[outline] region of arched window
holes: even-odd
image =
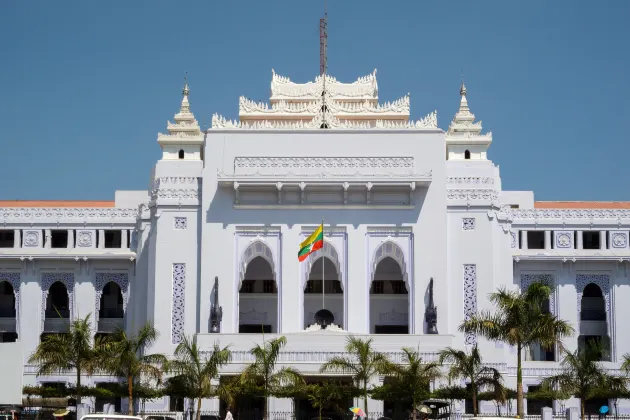
[[[275,278],[275,274],[269,261],[262,256],[259,255],[250,260],[247,264],[239,292],[239,333],[276,333],[278,329],[278,289]],[[253,246],[265,246],[260,243]]]
[[[0,281],[0,318],[15,318],[16,314],[15,305],[15,298],[13,286],[7,281]]]
[[[46,318],[50,318],[54,319],[61,318],[69,318],[69,301],[68,292],[65,285],[58,281],[51,285],[48,295],[45,313]]]
[[[468,150],[466,150],[464,154],[464,158],[467,160],[469,160],[471,156],[470,151]]]
[[[104,288],[101,297],[99,318],[103,319],[114,318],[124,318],[123,301],[122,291],[116,282],[108,282]]]
[[[607,329],[606,302],[602,290],[599,286],[593,283],[589,283],[584,289],[581,300],[580,317],[580,335],[578,338],[578,350],[587,351],[594,350],[591,356],[601,361],[610,361],[610,340]],[[595,348],[589,349],[590,346]]]
[[[180,151],[179,149],[178,158],[180,159],[184,159],[185,155],[185,153],[183,149],[181,149]]]

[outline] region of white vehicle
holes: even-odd
[[[96,414],[91,414],[83,416],[80,420],[143,420],[142,417],[136,416],[125,415],[107,414],[102,414],[94,413]]]

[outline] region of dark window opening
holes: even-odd
[[[14,246],[15,232],[14,230],[0,230],[0,248],[13,248]]]
[[[129,249],[131,248],[131,243],[133,232],[128,230],[127,239],[126,247]]]
[[[184,410],[184,397],[174,396],[169,396],[169,410],[172,412],[183,412]]]
[[[179,150],[178,154],[178,158],[180,159],[184,159],[185,155],[185,154],[184,150]]]
[[[370,291],[371,294],[408,294],[408,292],[404,281],[400,280],[374,280],[372,284]]]
[[[596,398],[590,399],[585,401],[585,414],[590,416],[591,415],[596,416],[600,418],[602,417],[599,411],[601,407],[605,406],[609,407],[609,403],[608,399],[602,398]]]
[[[105,235],[104,241],[105,239],[104,248],[121,248],[122,242],[122,232],[118,230],[105,230]]]
[[[269,293],[273,294],[277,293],[277,288],[276,284],[274,280],[243,280],[239,293],[247,293],[245,294],[254,293]]]
[[[466,150],[464,154],[464,158],[467,160],[469,160],[471,157],[470,151],[468,150]]]
[[[324,293],[340,294],[344,293],[341,287],[341,283],[337,280],[324,280],[324,286],[325,288]],[[322,294],[322,280],[308,280],[304,294]]]
[[[67,289],[63,283],[59,282],[55,282],[50,288],[48,294],[45,313],[46,318],[55,319],[61,318],[64,319],[69,318],[69,301]]]
[[[261,334],[262,333],[271,333],[272,329],[272,325],[266,325],[246,324],[242,324],[240,325],[239,326],[239,333],[250,333],[254,334],[255,333]]]
[[[474,411],[472,398],[466,398],[465,401],[465,414],[474,414]],[[466,388],[467,394],[471,394],[472,390],[471,384],[466,384]],[[479,408],[479,401],[477,401],[478,407],[476,408]]]
[[[13,332],[0,332],[0,343],[7,343],[16,342],[18,338],[18,337],[17,333]]]
[[[527,241],[528,249],[545,249],[544,238],[544,231],[527,231]]]
[[[51,230],[51,248],[67,248],[68,244],[68,230]]]
[[[600,231],[583,231],[583,249],[600,249]]]
[[[515,209],[519,209],[519,205],[517,204],[512,204],[511,203],[510,208]]]
[[[108,282],[104,288],[101,297],[99,315],[100,318],[124,318],[123,301],[122,293],[120,287],[115,282]]]
[[[588,352],[587,355],[595,361],[611,361],[610,352],[610,338],[606,335],[580,335],[578,338],[578,351],[583,352]]]
[[[375,325],[375,334],[408,334],[409,330],[408,325]]]
[[[13,286],[9,282],[5,281],[0,281],[0,318],[16,318],[15,301],[15,296]]]

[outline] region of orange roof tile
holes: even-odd
[[[99,201],[77,200],[66,200],[62,201],[48,200],[0,200],[0,208],[5,207],[41,208],[111,208],[115,207],[115,201]]]
[[[584,201],[541,201],[534,203],[534,207],[541,209],[630,209],[630,202],[618,202],[610,201],[612,202]]]

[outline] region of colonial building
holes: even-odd
[[[379,105],[376,71],[349,84],[325,75],[303,85],[272,73],[270,104],[240,98],[238,121],[213,115],[211,129],[202,132],[190,108],[188,85],[184,89],[180,110],[157,140],[163,153],[154,170],[151,191],[117,191],[113,202],[0,202],[0,369],[7,380],[0,381],[0,396],[21,400],[21,385],[74,381],[74,375],[41,377],[27,361],[43,335],[67,331],[72,320],[92,314],[94,334],[108,333],[121,326],[132,332],[147,321],[159,328],[160,336],[151,351],[171,355],[185,335],[194,337],[202,348],[210,349],[215,342],[232,347],[233,359],[222,374],[234,375],[253,359],[248,351],[254,344],[281,334],[289,341],[280,358],[280,365],[291,365],[313,379],[324,361],[343,352],[347,334],[373,338],[374,347],[400,362],[402,346],[417,348],[426,361],[436,361],[438,352],[448,346],[463,348],[478,343],[487,363],[501,370],[509,387],[516,387],[516,349],[457,331],[461,322],[476,311],[492,308],[487,295],[501,287],[522,288],[539,279],[554,288],[548,310],[571,323],[578,333],[564,342],[570,351],[599,336],[609,345],[604,364],[615,371],[630,348],[630,335],[622,333],[623,301],[630,301],[629,268],[630,203],[592,202],[535,202],[533,192],[503,190],[498,166],[487,157],[492,138],[469,110],[466,86],[460,86],[460,108],[445,131],[438,126],[436,111],[417,121],[410,121],[410,96]],[[534,346],[526,351],[523,374],[526,388],[537,387],[543,377],[558,373],[561,354]],[[301,263],[296,256],[300,243],[322,223],[324,227],[325,245]],[[293,400],[271,399],[271,410],[287,412],[300,409]],[[370,401],[370,411],[387,412],[393,408],[390,402]],[[326,308],[330,323],[326,328],[315,322],[316,314]],[[110,376],[85,377],[85,384],[117,381]],[[174,406],[167,398],[151,403],[153,408],[168,409]],[[217,411],[219,401],[207,400],[203,407]],[[578,403],[555,401],[555,410]],[[534,401],[528,403],[529,412],[539,412]],[[483,410],[494,411],[492,403]]]

